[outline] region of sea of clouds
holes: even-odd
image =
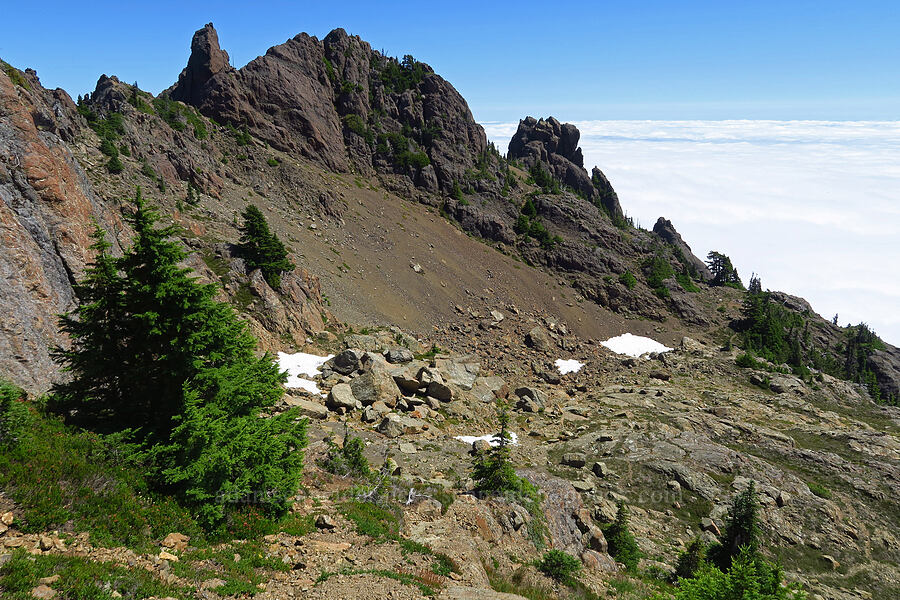
[[[726,121],[575,121],[582,134],[581,143],[588,171],[595,164],[603,170],[616,189],[625,212],[643,227],[650,229],[660,215],[670,219],[698,257],[716,249],[730,256],[746,284],[752,272],[760,274],[764,288],[783,290],[807,298],[817,312],[829,319],[837,313],[841,324],[867,322],[886,341],[900,345],[900,122],[857,122],[736,120]],[[488,136],[504,152],[518,123],[485,123]]]

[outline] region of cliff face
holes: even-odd
[[[57,315],[75,305],[71,283],[81,276],[89,255],[90,235],[94,220],[109,227],[119,220],[94,194],[85,174],[68,147],[83,124],[70,97],[62,90],[49,91],[42,88],[34,72],[25,72],[23,83],[16,85],[6,76],[0,77],[0,243],[0,273],[4,288],[0,298],[0,371],[9,376],[14,383],[30,390],[45,390],[56,371],[49,355],[50,348],[67,343],[57,329]]]
[[[372,50],[368,43],[337,28],[322,41],[303,33],[275,47],[237,71],[228,64],[228,54],[219,48],[216,30],[209,23],[194,35],[189,63],[168,95],[197,107],[205,115],[251,133],[279,150],[299,153],[335,171],[397,173],[406,175],[418,186],[428,191],[450,190],[486,149],[486,137],[460,94],[429,67],[408,57],[402,63]]]

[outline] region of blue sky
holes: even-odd
[[[27,3],[6,1],[3,12],[6,25],[0,44],[0,57],[22,68],[35,67],[45,85],[63,87],[74,96],[91,90],[100,73],[114,74],[156,93],[173,82],[187,60],[192,32],[210,20],[217,26],[222,44],[238,67],[303,30],[322,38],[333,28],[342,27],[394,55],[409,53],[430,64],[463,92],[479,121],[509,121],[526,115],[554,115],[564,120],[605,119],[900,119],[900,9],[896,2],[622,2],[489,3],[485,2],[260,2],[159,2]]]

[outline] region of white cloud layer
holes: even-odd
[[[582,134],[581,142],[588,171],[595,163],[606,173],[618,193],[625,212],[649,229],[660,215],[670,219],[697,255],[703,258],[710,249],[728,253],[746,283],[752,271],[760,274],[764,288],[777,289],[805,297],[817,311],[829,318],[838,312],[841,324],[867,322],[887,341],[900,345],[900,122],[756,121],[575,121]],[[517,123],[486,123],[488,137],[504,151]]]

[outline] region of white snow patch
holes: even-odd
[[[288,379],[284,387],[295,389],[301,389],[313,394],[323,395],[316,383],[306,377],[314,377],[319,374],[320,367],[335,355],[321,356],[304,353],[289,354],[278,352],[278,363],[282,372],[287,372]]]
[[[455,439],[470,445],[479,440],[486,440],[491,446],[495,446],[499,445],[499,437],[495,434],[488,434],[480,436],[456,436]],[[514,431],[509,433],[511,440],[511,445],[517,445],[518,441],[518,436]]]
[[[652,339],[640,336],[636,336],[630,333],[626,333],[609,339],[600,344],[618,354],[623,354],[637,358],[649,353],[661,353],[673,350]]]
[[[574,359],[570,359],[566,360],[562,359],[556,359],[555,364],[558,369],[560,374],[564,375],[568,373],[578,372],[585,364]]]

